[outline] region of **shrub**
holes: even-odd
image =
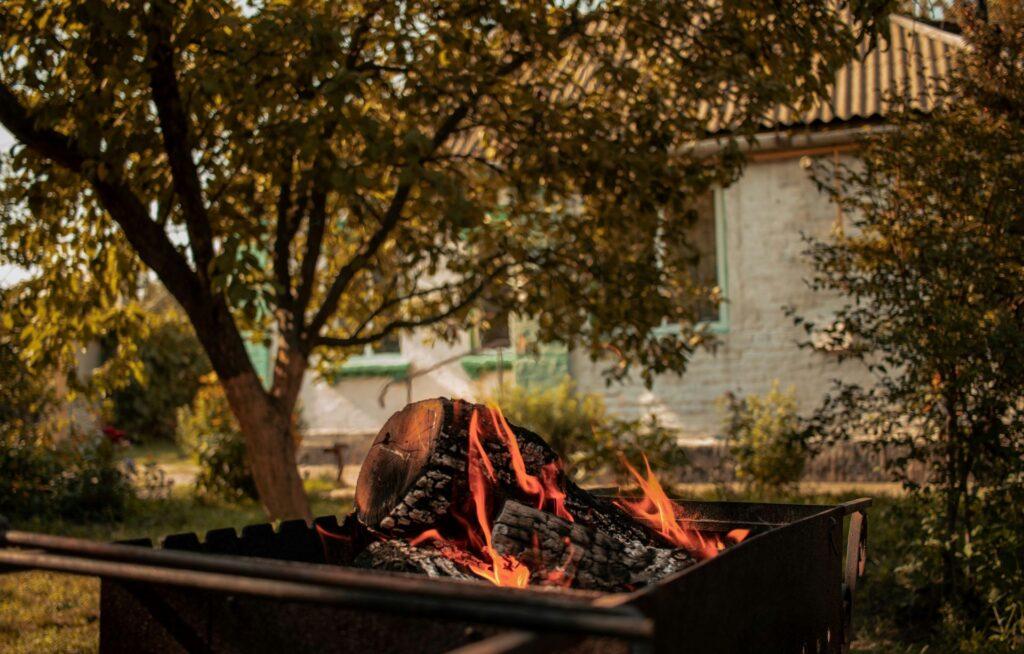
[[[957,651],[989,646],[1024,652],[1024,624],[1020,586],[1024,554],[1020,500],[1024,494],[1024,420],[1020,391],[1024,383],[1024,278],[1021,274],[1024,204],[1020,181],[1024,155],[1024,8],[1021,2],[959,3],[960,9],[989,7],[992,11],[956,11],[966,42],[933,111],[923,113],[905,100],[896,102],[888,119],[893,128],[866,138],[848,163],[823,158],[813,169],[816,182],[836,203],[848,225],[825,238],[808,240],[812,289],[843,295],[829,327],[796,316],[812,337],[807,345],[854,343],[840,358],[857,360],[870,375],[861,382],[837,383],[812,418],[824,442],[858,438],[902,452],[887,462],[925,511],[920,515],[925,538],[905,545],[907,575],[921,596],[936,597],[937,608],[929,622],[959,635]],[[912,465],[926,473],[911,476]]]
[[[55,415],[55,396],[49,382],[53,375],[29,368],[22,359],[14,327],[9,321],[0,322],[0,376],[4,380],[0,387],[0,514],[16,519],[35,517],[62,517],[75,520],[121,516],[132,491],[130,480],[119,466],[113,444],[99,432],[70,433],[58,439],[53,436],[61,430]]]
[[[529,389],[518,385],[506,388],[500,403],[503,412],[510,421],[540,434],[565,461],[570,461],[575,453],[590,448],[594,442],[593,430],[607,423],[608,419],[603,399],[597,394],[579,394],[572,380],[567,376],[557,385],[542,389]]]
[[[74,520],[113,519],[121,517],[133,490],[130,478],[119,464],[113,443],[100,434],[73,434],[55,442],[46,437],[30,434],[15,437],[9,434],[0,441],[0,514],[13,518],[46,517],[61,517]]]
[[[655,416],[634,420],[624,420],[609,416],[600,394],[580,394],[571,379],[567,377],[559,385],[540,390],[515,386],[507,389],[500,404],[504,414],[512,422],[532,430],[543,436],[564,461],[568,472],[578,479],[591,478],[610,473],[622,476],[625,472],[619,457],[625,456],[638,466],[642,455],[646,456],[655,470],[668,474],[686,464],[685,452],[677,445],[677,431],[662,425]]]
[[[191,403],[200,386],[200,378],[210,371],[210,364],[198,341],[184,318],[172,311],[148,316],[148,333],[138,344],[139,359],[142,367],[142,380],[134,379],[125,386],[112,392],[104,418],[106,422],[126,432],[131,439],[138,441],[175,439],[178,409]]]
[[[796,483],[802,475],[807,457],[807,447],[797,412],[794,392],[792,388],[780,392],[778,380],[764,396],[755,395],[739,398],[730,393],[725,398],[727,417],[724,428],[737,479],[751,489],[758,490],[780,491]]]
[[[630,482],[631,478],[622,464],[623,456],[638,470],[643,471],[643,459],[647,460],[653,470],[662,480],[672,480],[689,462],[686,452],[678,444],[678,430],[663,425],[656,416],[650,415],[644,418],[632,420],[610,418],[606,423],[595,428],[593,432],[593,440],[585,447],[575,452],[571,460],[578,475],[583,478],[591,478],[611,473],[623,482]]]
[[[257,495],[254,481],[246,457],[244,438],[219,384],[208,376],[196,394],[191,405],[181,408],[178,413],[178,439],[183,448],[195,457],[199,466],[194,488],[198,497],[205,499],[219,498],[234,501],[245,499],[256,499]]]

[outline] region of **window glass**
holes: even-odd
[[[400,337],[398,333],[393,332],[384,338],[368,346],[366,354],[401,354]]]
[[[677,249],[675,255],[684,265],[697,285],[707,287],[719,286],[718,271],[719,266],[718,257],[716,218],[713,192],[708,192],[697,200],[694,207],[695,216],[693,221],[682,228],[681,238],[667,238],[666,247]],[[697,309],[698,320],[712,322],[719,319],[719,307],[709,300],[700,300]]]
[[[485,320],[480,326],[479,339],[479,346],[485,348],[502,348],[510,346],[509,315],[507,311],[496,311],[488,314]]]

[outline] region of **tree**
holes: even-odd
[[[201,378],[210,372],[210,365],[196,338],[184,319],[178,312],[173,310],[151,311],[145,317],[145,332],[137,340],[137,359],[142,369],[141,378],[130,377],[126,383],[107,390],[109,397],[103,412],[106,423],[127,433],[130,438],[139,442],[174,441],[178,423],[177,414],[180,408],[190,406],[201,386]]]
[[[820,166],[816,178],[842,207],[851,227],[827,240],[811,242],[815,288],[841,292],[849,300],[829,326],[806,325],[825,334],[826,347],[865,361],[874,377],[874,386],[841,385],[826,399],[817,416],[817,426],[832,437],[868,436],[900,453],[894,463],[900,472],[910,460],[926,464],[931,482],[923,488],[907,483],[930,506],[933,494],[940,499],[929,541],[939,551],[941,590],[945,601],[976,610],[953,615],[987,615],[992,624],[1020,615],[1021,528],[1020,504],[1006,503],[995,520],[992,509],[1009,496],[1024,497],[1024,417],[1020,410],[1020,390],[1024,384],[1024,178],[1024,10],[1019,3],[991,3],[992,23],[985,23],[969,12],[962,17],[969,46],[953,72],[940,107],[926,116],[904,107],[894,117],[893,128],[867,141],[849,166]],[[993,587],[978,582],[985,568],[1002,581]],[[1014,611],[1003,611],[1011,600],[1019,603]]]
[[[683,367],[694,346],[694,295],[711,293],[688,277],[687,262],[657,254],[656,234],[673,240],[690,216],[686,202],[711,184],[733,179],[741,163],[736,142],[757,130],[768,110],[779,103],[805,104],[820,94],[860,39],[875,32],[889,0],[755,0],[739,3],[620,1],[403,2],[127,1],[9,0],[0,12],[4,41],[0,62],[0,120],[19,142],[6,162],[4,237],[24,246],[14,258],[39,271],[33,310],[52,318],[35,324],[38,344],[64,342],[82,330],[60,330],[69,303],[91,315],[123,304],[118,274],[144,265],[160,279],[190,319],[242,428],[261,500],[272,516],[309,515],[287,426],[305,372],[400,330],[426,326],[449,338],[480,299],[538,321],[542,337],[587,347],[596,358],[610,341],[623,356],[618,375],[639,366],[646,376]],[[276,353],[271,388],[265,391],[246,354],[242,332],[273,340]],[[727,130],[720,154],[700,159],[689,146],[717,130]],[[688,326],[680,337],[655,336],[651,330],[665,318]]]

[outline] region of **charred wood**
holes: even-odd
[[[623,543],[601,530],[574,523],[515,501],[507,501],[495,521],[493,532],[494,547],[500,553],[514,556],[532,569],[531,583],[535,585],[566,585],[570,580],[576,588],[608,591],[627,590],[650,582],[684,568],[695,562],[684,550],[653,547],[642,543]]]
[[[461,567],[430,545],[413,546],[407,541],[398,538],[385,541],[377,541],[369,545],[355,558],[354,565],[356,567],[397,572],[405,572],[425,574],[430,577],[441,577],[471,579],[479,579],[469,571]]]
[[[360,472],[355,497],[359,518],[370,528],[393,535],[415,535],[435,525],[449,514],[453,503],[469,497],[466,469],[470,422],[475,411],[484,427],[482,443],[494,468],[497,488],[495,507],[510,499],[532,506],[535,499],[523,490],[517,482],[510,453],[504,442],[494,436],[494,426],[489,408],[458,400],[439,398],[411,404],[388,420],[373,443]],[[565,494],[565,507],[578,523],[596,529],[621,542],[645,543],[660,538],[635,521],[612,502],[584,491],[558,469],[557,482]],[[522,427],[510,425],[528,473],[538,477],[546,465],[560,465],[558,456],[540,436]]]

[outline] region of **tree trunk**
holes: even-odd
[[[282,408],[263,388],[255,371],[242,373],[232,378],[221,380],[230,406],[238,421],[245,439],[247,458],[260,499],[269,517],[273,519],[302,518],[311,519],[311,511],[297,467],[296,447],[291,428],[291,414],[293,406]]]
[[[946,502],[944,543],[942,552],[943,566],[943,590],[948,600],[954,600],[959,592],[959,571],[957,563],[957,549],[962,548],[964,544],[958,542],[961,490],[959,475],[960,471],[958,456],[960,441],[959,425],[957,421],[957,404],[955,390],[950,388],[945,391],[944,398],[946,417],[945,433],[946,445],[945,498]],[[955,380],[954,376],[949,376],[949,382]]]
[[[246,455],[261,503],[271,519],[311,518],[310,508],[297,467],[295,442],[292,437],[291,418],[306,362],[306,358],[290,347],[286,353],[293,354],[291,364],[282,369],[279,361],[275,363],[275,389],[286,393],[274,395],[265,390],[245,348],[245,343],[222,297],[208,297],[205,302],[182,303],[199,339],[205,350],[224,390],[228,403],[240,426],[246,445]]]

